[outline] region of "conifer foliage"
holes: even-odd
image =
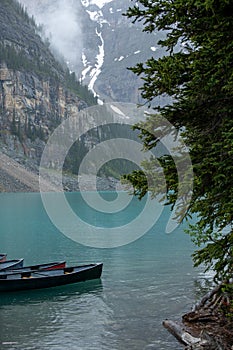
[[[233,3],[229,0],[175,0],[171,1],[163,0],[133,0],[134,4],[128,10],[126,15],[134,21],[143,21],[144,29],[149,35],[157,29],[166,32],[166,37],[158,43],[167,50],[167,54],[159,59],[152,57],[145,62],[138,64],[130,70],[142,78],[143,84],[141,90],[142,97],[148,101],[153,108],[154,97],[166,95],[170,97],[172,102],[164,106],[157,106],[156,110],[182,133],[189,148],[194,172],[194,189],[191,204],[186,216],[193,215],[197,218],[194,224],[190,225],[189,232],[198,247],[193,256],[195,265],[205,264],[207,269],[213,268],[215,272],[215,279],[220,280],[232,277],[233,271],[233,160],[233,19]],[[172,159],[160,160],[164,168],[168,189],[168,200],[174,203],[176,199],[177,187],[177,176]],[[158,141],[153,135],[146,130],[156,125],[156,115],[154,114],[144,123],[140,123],[134,127],[140,130],[144,145],[148,149],[153,148]],[[125,177],[133,184],[137,194],[145,194],[145,179],[142,173],[135,172]]]

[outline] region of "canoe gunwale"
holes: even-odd
[[[65,268],[66,262],[67,261],[61,261],[59,262],[54,262],[41,264],[33,265],[17,268],[9,268],[5,270],[0,270],[0,276],[2,275],[11,274],[31,272],[35,271],[42,270],[48,271],[54,269]]]
[[[22,259],[7,260],[4,262],[0,262],[0,272],[12,269],[15,267],[15,268],[19,268],[23,267],[24,259],[25,258],[20,258]]]

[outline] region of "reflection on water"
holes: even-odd
[[[20,349],[34,349],[36,343],[36,349],[54,349],[58,348],[59,344],[66,344],[66,349],[73,349],[82,348],[82,341],[85,341],[87,335],[83,325],[92,326],[90,337],[97,348],[104,330],[103,326],[109,322],[108,319],[111,313],[103,300],[102,293],[102,282],[98,280],[84,283],[45,290],[40,290],[28,292],[8,293],[1,294],[0,305],[1,324],[0,333],[0,343],[5,348],[9,349],[20,346]],[[95,327],[93,322],[95,318]]]

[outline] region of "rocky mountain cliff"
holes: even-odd
[[[54,52],[60,52],[65,58],[68,63],[71,70],[75,71],[77,77],[104,101],[131,102],[136,103],[141,102],[140,92],[138,89],[142,84],[142,80],[126,68],[136,65],[139,62],[143,62],[151,56],[158,57],[165,53],[158,47],[157,43],[163,35],[163,33],[149,34],[142,32],[142,25],[139,23],[132,24],[130,19],[123,15],[133,3],[129,0],[28,0],[19,0],[21,4],[25,5],[31,15],[33,15],[37,23],[42,25],[45,37],[49,37],[51,41],[51,47]],[[54,24],[54,18],[57,18],[62,29]]]
[[[8,155],[35,170],[38,165],[45,142],[53,129],[65,118],[76,114],[81,109],[97,102],[89,90],[77,81],[75,74],[70,72],[63,62],[55,59],[48,46],[40,37],[40,29],[22,6],[15,0],[1,0],[0,5],[0,147]]]

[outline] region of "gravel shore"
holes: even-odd
[[[17,162],[11,158],[1,152],[0,153],[0,192],[40,192],[39,179],[39,175],[27,169]],[[70,175],[68,174],[63,174],[63,187],[64,191],[80,191],[79,185],[80,179],[82,176],[82,190],[87,191],[101,190],[104,191],[113,191],[117,189],[120,190],[124,190],[124,186],[121,186],[120,182],[113,178],[102,178],[91,175],[85,174],[81,176]],[[52,178],[53,181],[43,181],[43,190],[47,192],[56,192],[60,191],[57,186],[58,180],[55,172],[54,171]]]
[[[39,192],[39,178],[38,174],[33,173],[33,172],[26,169],[21,165],[17,162],[0,151],[0,188],[1,192]],[[56,188],[52,185],[47,182],[44,186],[46,191],[56,191]]]

